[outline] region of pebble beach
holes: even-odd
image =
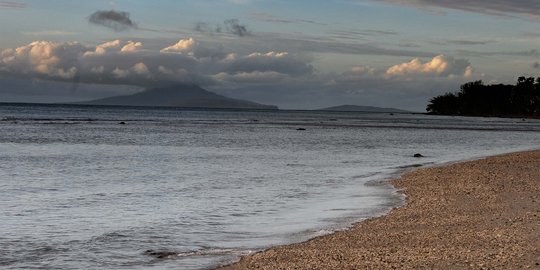
[[[235,269],[540,269],[540,150],[510,154],[438,167],[422,168],[407,173],[390,182],[407,197],[405,205],[394,209],[387,215],[362,221],[348,230],[312,239],[306,242],[276,247],[244,257],[239,262],[219,268],[224,270]]]

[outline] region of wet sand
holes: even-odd
[[[426,168],[409,172],[390,182],[407,196],[407,203],[402,207],[394,209],[386,216],[366,220],[355,225],[350,229],[296,244],[275,247],[243,258],[238,263],[226,266],[220,269],[438,269],[540,269],[540,150],[505,155],[440,167]]]

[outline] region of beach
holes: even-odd
[[[391,180],[391,184],[406,195],[406,205],[391,210],[387,215],[359,222],[347,230],[312,239],[306,242],[276,247],[244,257],[237,263],[219,268],[224,270],[235,269],[525,269],[540,269],[540,151],[530,151],[497,156],[438,167],[422,168],[408,172],[397,179]]]

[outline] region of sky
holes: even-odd
[[[507,1],[499,0],[172,0],[151,1],[137,0],[103,0],[85,1],[63,0],[0,0],[0,102],[71,102],[132,93],[156,86],[172,84],[195,84],[219,94],[278,106],[284,109],[314,109],[345,104],[391,107],[424,112],[430,97],[456,90],[465,82],[481,80],[487,83],[514,83],[519,76],[538,76],[540,69],[540,0]]]

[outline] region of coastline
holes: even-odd
[[[461,269],[465,268],[484,269],[540,268],[540,235],[537,231],[540,221],[540,150],[535,150],[494,156],[481,159],[412,170],[389,182],[406,196],[406,204],[392,210],[386,215],[365,220],[353,225],[350,229],[319,237],[300,243],[275,247],[241,258],[239,262],[217,268],[226,270],[233,269],[319,269],[412,268]]]

